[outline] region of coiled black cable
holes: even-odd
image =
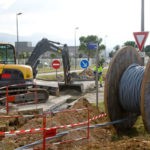
[[[132,64],[126,69],[121,78],[119,86],[119,95],[120,103],[124,110],[128,112],[140,113],[140,95],[141,85],[144,73],[145,68],[144,67],[137,64]]]

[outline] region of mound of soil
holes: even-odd
[[[103,150],[110,150],[114,149],[119,150],[127,150],[125,149],[134,150],[136,149],[141,150],[150,150],[150,136],[144,137],[143,135],[127,136],[129,135],[123,136],[119,136],[114,133],[113,127],[108,126],[101,128],[91,128],[89,131],[89,139],[85,138],[86,139],[79,140],[80,138],[87,137],[88,134],[87,125],[86,123],[85,125],[68,128],[60,128],[56,130],[58,134],[63,134],[59,137],[53,138],[45,143],[49,146],[47,146],[46,150]],[[77,123],[86,122],[88,117],[87,108],[89,111],[89,119],[102,113],[97,107],[91,104],[82,96],[71,108],[61,112],[54,113],[47,115],[46,126],[49,127],[58,127]],[[14,150],[14,149],[34,142],[43,138],[43,133],[33,134],[26,134],[9,137],[3,137],[0,142],[0,150]],[[14,125],[13,129],[18,130],[36,128],[42,127],[43,122],[43,118],[37,117],[28,119],[20,118],[14,119]],[[90,121],[90,125],[100,124],[100,123],[108,121],[106,117],[105,118],[97,119],[91,122]],[[36,149],[42,149],[42,143],[33,147]],[[8,118],[7,123],[8,127],[7,130],[9,130],[10,123]],[[10,119],[12,124],[11,129],[13,125],[12,119]],[[76,140],[74,141],[68,142],[71,140]],[[83,130],[82,127],[86,127]],[[62,142],[64,144],[58,144]]]

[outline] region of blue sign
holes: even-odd
[[[90,50],[94,50],[98,49],[98,44],[96,43],[91,42],[87,44],[87,48]]]
[[[85,68],[84,69],[88,67],[89,65],[89,61],[85,59],[81,61],[80,64],[81,68]]]

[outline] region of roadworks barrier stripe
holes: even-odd
[[[66,125],[53,127],[51,128],[35,128],[24,130],[19,130],[13,131],[15,130],[4,132],[0,132],[0,136],[7,137],[8,137],[24,134],[33,133],[42,132],[44,130],[48,131],[46,132],[52,131],[57,129],[61,129],[66,128],[74,127],[87,124],[88,122],[88,121],[84,121],[86,122],[81,122],[73,124]],[[106,117],[106,113],[103,113],[97,116],[92,117],[94,118],[89,119],[89,122],[93,121],[94,120],[99,119],[105,117]]]

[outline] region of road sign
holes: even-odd
[[[89,61],[85,59],[84,59],[80,61],[80,64],[81,68],[85,69],[86,68],[89,66]]]
[[[94,50],[98,49],[98,44],[96,43],[91,42],[87,44],[87,48],[90,50]]]
[[[134,32],[133,34],[138,47],[141,52],[143,48],[143,47],[148,36],[148,33],[150,32]]]
[[[52,63],[52,67],[55,69],[59,69],[60,67],[60,61],[58,60],[53,60]]]

